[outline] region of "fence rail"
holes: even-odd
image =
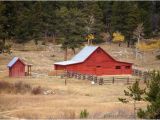
[[[93,81],[95,85],[96,84],[103,85],[116,84],[120,83],[125,84],[131,84],[135,82],[137,80],[140,80],[140,83],[141,82],[145,83],[145,81],[141,79],[141,80],[140,79],[129,77],[124,77],[126,76],[122,77],[117,77],[119,76],[115,77],[117,76],[109,77],[101,77],[93,75],[85,74],[78,73],[78,72],[77,72],[68,71],[64,72],[64,74],[61,74],[61,78],[75,78],[79,80],[86,80]]]

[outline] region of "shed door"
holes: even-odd
[[[15,67],[13,71],[13,76],[18,77],[19,76],[23,76],[23,72],[22,72],[20,67]]]

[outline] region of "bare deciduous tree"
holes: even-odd
[[[139,23],[141,24],[138,24],[137,28],[133,31],[133,38],[137,39],[136,50],[136,60],[138,56],[138,46],[140,42],[141,38],[142,40],[144,35],[143,31],[144,27],[143,29],[143,23]]]

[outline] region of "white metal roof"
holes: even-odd
[[[11,67],[16,63],[19,58],[18,57],[14,57],[8,64],[7,67]],[[23,60],[22,62],[24,63]]]
[[[69,60],[67,61],[57,62],[53,64],[62,65],[68,65],[78,63],[80,62],[76,61]]]
[[[98,47],[99,46],[85,46],[81,51],[70,60],[66,61],[60,62],[53,63],[55,64],[60,65],[68,65],[82,62],[86,60]]]
[[[19,58],[17,57],[15,57],[8,63],[7,67],[11,67],[16,63]]]

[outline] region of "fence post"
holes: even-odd
[[[82,77],[83,80],[85,80],[85,74],[83,74]]]
[[[144,83],[146,83],[147,79],[146,74],[144,74]]]
[[[102,85],[103,83],[103,78],[99,78],[99,85]]]
[[[115,78],[113,77],[112,82],[114,85],[115,79]]]
[[[97,76],[94,77],[94,82],[97,83]]]

